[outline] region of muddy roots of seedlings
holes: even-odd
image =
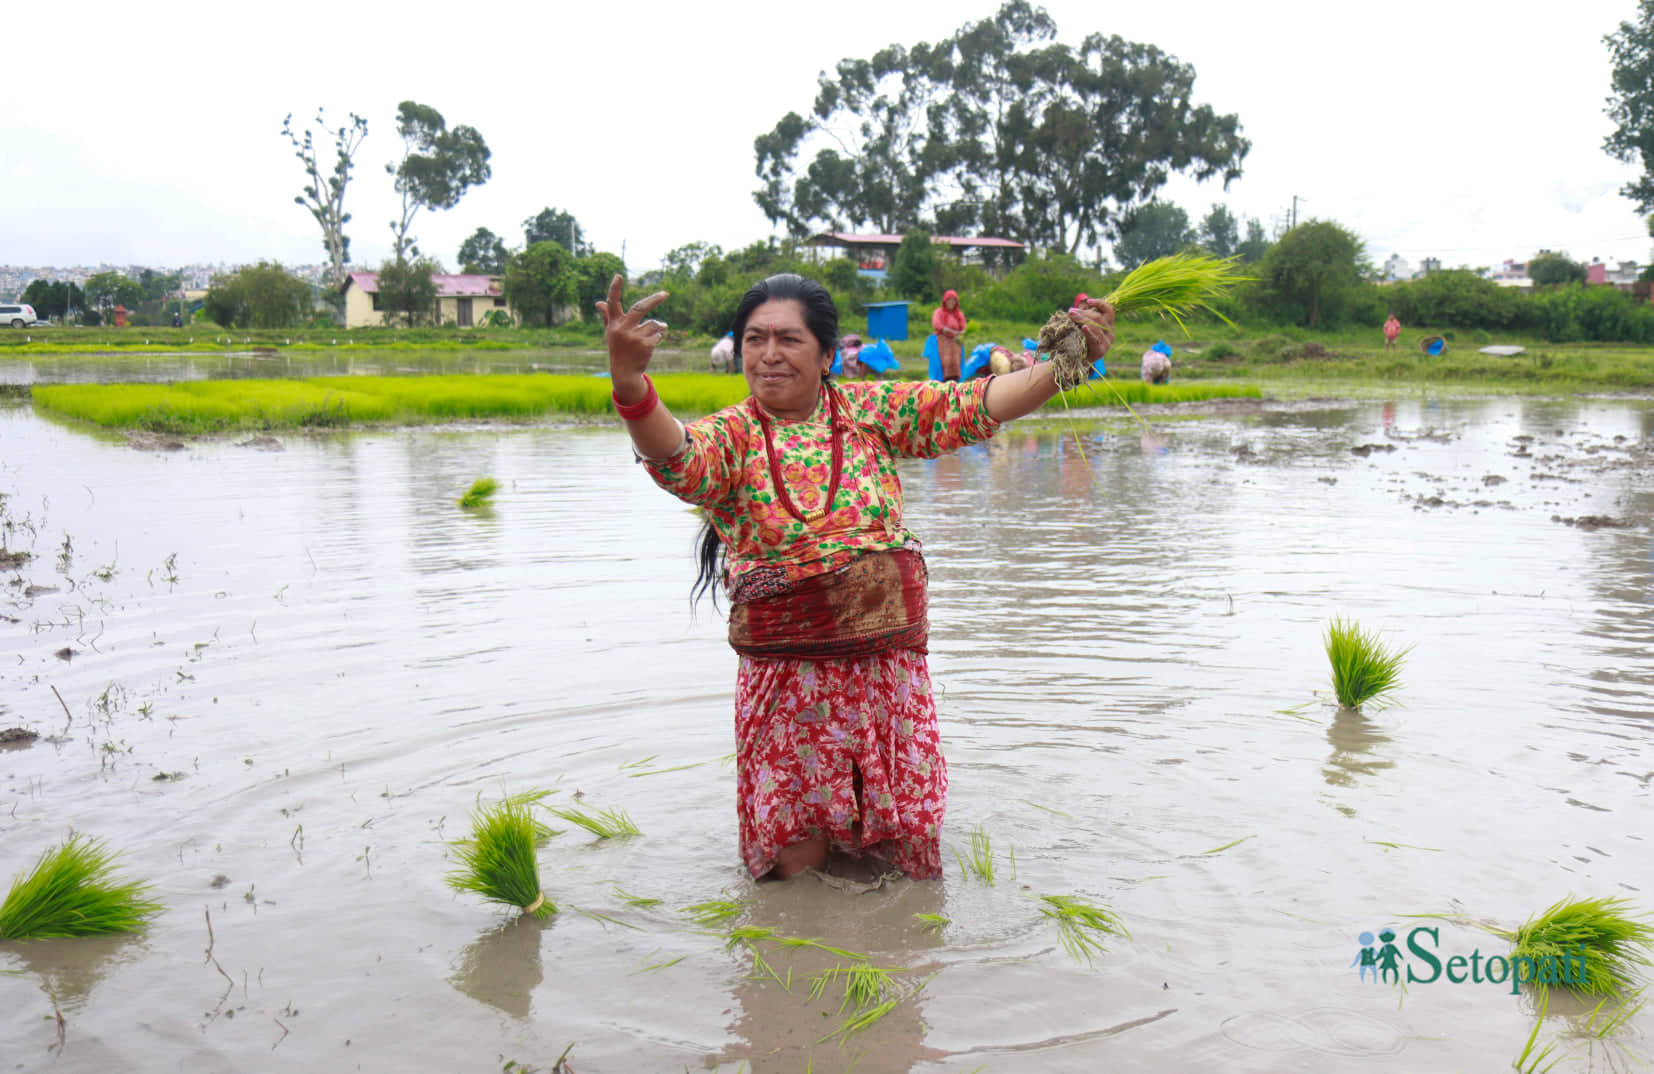
[[[1061,391],[1070,391],[1085,383],[1093,371],[1093,364],[1089,359],[1087,342],[1079,323],[1065,311],[1058,311],[1041,327],[1038,338],[1039,351],[1050,355],[1057,386]]]

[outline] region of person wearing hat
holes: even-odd
[[[1173,353],[1171,347],[1160,340],[1142,355],[1141,377],[1144,382],[1158,385],[1168,383],[1171,369],[1170,357]]]

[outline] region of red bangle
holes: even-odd
[[[611,393],[611,397],[617,412],[624,420],[631,421],[641,420],[653,412],[660,402],[656,389],[649,377],[645,374],[644,379],[647,390],[645,397],[637,403],[631,404],[623,403]]]

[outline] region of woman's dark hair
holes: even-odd
[[[755,310],[766,302],[774,300],[792,300],[800,303],[808,330],[816,339],[824,352],[832,352],[837,349],[839,317],[836,305],[827,289],[818,282],[796,274],[777,274],[755,283],[743,296],[736,309],[732,329],[736,357],[741,357],[745,326]],[[716,583],[720,577],[725,548],[709,517],[703,514],[703,522],[697,538],[697,575],[691,590],[692,605],[708,592],[712,591],[715,608],[717,604]]]
[[[713,593],[714,608],[717,608],[717,591],[714,583],[720,578],[723,549],[721,540],[708,515],[703,512],[702,524],[696,538],[697,556],[697,576],[691,590],[691,603],[692,609],[709,590]]]
[[[839,318],[835,303],[826,288],[816,281],[794,274],[778,274],[755,283],[744,295],[737,307],[733,324],[735,354],[741,357],[744,329],[753,312],[764,303],[774,300],[791,300],[799,302],[803,309],[806,326],[825,352],[832,352],[837,348]]]

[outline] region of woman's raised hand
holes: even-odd
[[[660,291],[639,300],[628,309],[623,307],[623,277],[618,274],[612,278],[607,298],[595,303],[604,324],[604,337],[609,356],[610,373],[618,396],[624,397],[631,394],[627,389],[638,388],[638,396],[642,394],[643,376],[667,328],[664,322],[646,316],[668,298],[668,292]]]
[[[1069,310],[1070,317],[1079,325],[1087,342],[1089,360],[1094,363],[1104,357],[1113,346],[1115,313],[1114,308],[1102,300],[1087,297],[1076,307]]]

